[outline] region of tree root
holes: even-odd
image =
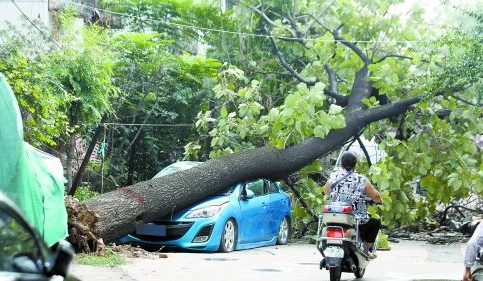
[[[95,225],[99,220],[99,216],[87,208],[87,206],[71,196],[65,196],[65,203],[68,215],[68,229],[69,235],[67,239],[73,246],[77,254],[78,253],[87,253],[103,251],[104,246],[103,239],[95,234]]]

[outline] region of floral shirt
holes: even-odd
[[[330,202],[345,202],[353,206],[353,213],[357,219],[359,219],[362,224],[369,222],[370,217],[367,212],[367,208],[366,204],[364,200],[362,200],[362,196],[365,196],[365,187],[364,185],[367,180],[365,176],[353,172],[334,187],[331,190],[329,198]],[[337,182],[341,178],[345,176],[348,172],[342,169],[339,169],[331,174],[328,180],[329,187],[335,182]]]

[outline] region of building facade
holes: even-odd
[[[7,26],[6,22],[10,22],[12,24],[16,26],[21,26],[25,21],[21,18],[26,17],[32,21],[39,21],[46,25],[46,26],[50,26],[51,20],[50,10],[54,9],[57,4],[56,1],[48,0],[0,0],[0,28],[4,28]]]

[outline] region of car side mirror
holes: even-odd
[[[245,189],[244,194],[243,193],[242,198],[243,200],[247,200],[255,197],[255,195],[253,191],[248,189]]]
[[[34,274],[36,273],[40,273],[41,271],[37,265],[35,259],[28,253],[19,253],[14,255],[11,259],[12,268],[17,272],[26,273],[30,273]]]
[[[51,275],[59,275],[65,277],[67,276],[70,264],[74,257],[75,253],[74,249],[70,243],[65,240],[61,240],[55,244],[52,248],[53,249],[53,253],[51,257],[51,263],[52,267],[50,271]]]

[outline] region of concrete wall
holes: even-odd
[[[12,23],[17,26],[22,24],[22,11],[30,20],[40,20],[44,24],[48,26],[50,25],[49,4],[49,0],[15,0],[15,4],[10,0],[0,0],[0,28],[4,28],[6,26],[5,22],[8,21]]]

